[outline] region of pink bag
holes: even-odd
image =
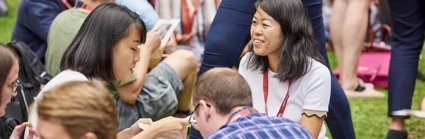
[[[388,77],[391,54],[389,51],[388,51],[384,52],[364,52],[361,54],[357,68],[357,76],[365,82],[374,84],[374,86],[384,88],[388,88]],[[332,72],[339,78],[339,71],[340,70],[336,69]]]

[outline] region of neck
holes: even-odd
[[[270,67],[271,71],[276,72],[277,72],[277,71],[279,64],[280,59],[279,55],[273,54],[271,54],[266,57],[268,57],[269,69]]]

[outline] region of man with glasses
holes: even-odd
[[[269,117],[265,114],[259,113],[252,106],[251,90],[247,83],[238,72],[227,68],[214,68],[203,74],[198,80],[192,97],[195,108],[192,114],[188,120],[192,125],[192,127],[199,129],[203,137],[208,138],[299,138],[308,139],[313,138],[308,131],[299,124],[285,118]]]

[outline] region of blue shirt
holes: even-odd
[[[158,14],[154,9],[150,3],[146,0],[116,0],[116,3],[127,7],[128,8],[139,15],[139,16],[144,22],[147,28],[147,30],[151,30],[156,23],[159,19],[159,15]]]
[[[285,139],[313,139],[309,132],[299,124],[288,119],[284,118],[272,117],[268,117],[267,115],[259,113],[252,113],[246,116],[242,116],[232,122],[230,122],[221,127],[217,132],[205,138],[208,139],[238,139],[242,138],[251,139],[270,139],[274,138]]]

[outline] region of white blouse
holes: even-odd
[[[303,112],[310,116],[313,113],[323,113],[317,116],[321,116],[328,111],[331,87],[331,82],[330,71],[326,66],[315,60],[310,58],[311,62],[312,62],[310,68],[305,75],[296,80],[293,80],[289,89],[289,97],[283,116],[296,122],[300,122]],[[247,64],[248,60],[248,56],[254,54],[251,52],[245,55],[240,62],[239,73],[243,76],[250,86],[252,94],[254,108],[260,112],[265,113],[265,103],[263,89],[263,74],[260,69],[256,70],[250,69]],[[269,116],[276,116],[288,91],[288,81],[284,82],[280,82],[277,78],[273,77],[277,74],[268,69],[268,94],[267,107]],[[325,138],[326,129],[323,123],[319,137],[320,138]]]

